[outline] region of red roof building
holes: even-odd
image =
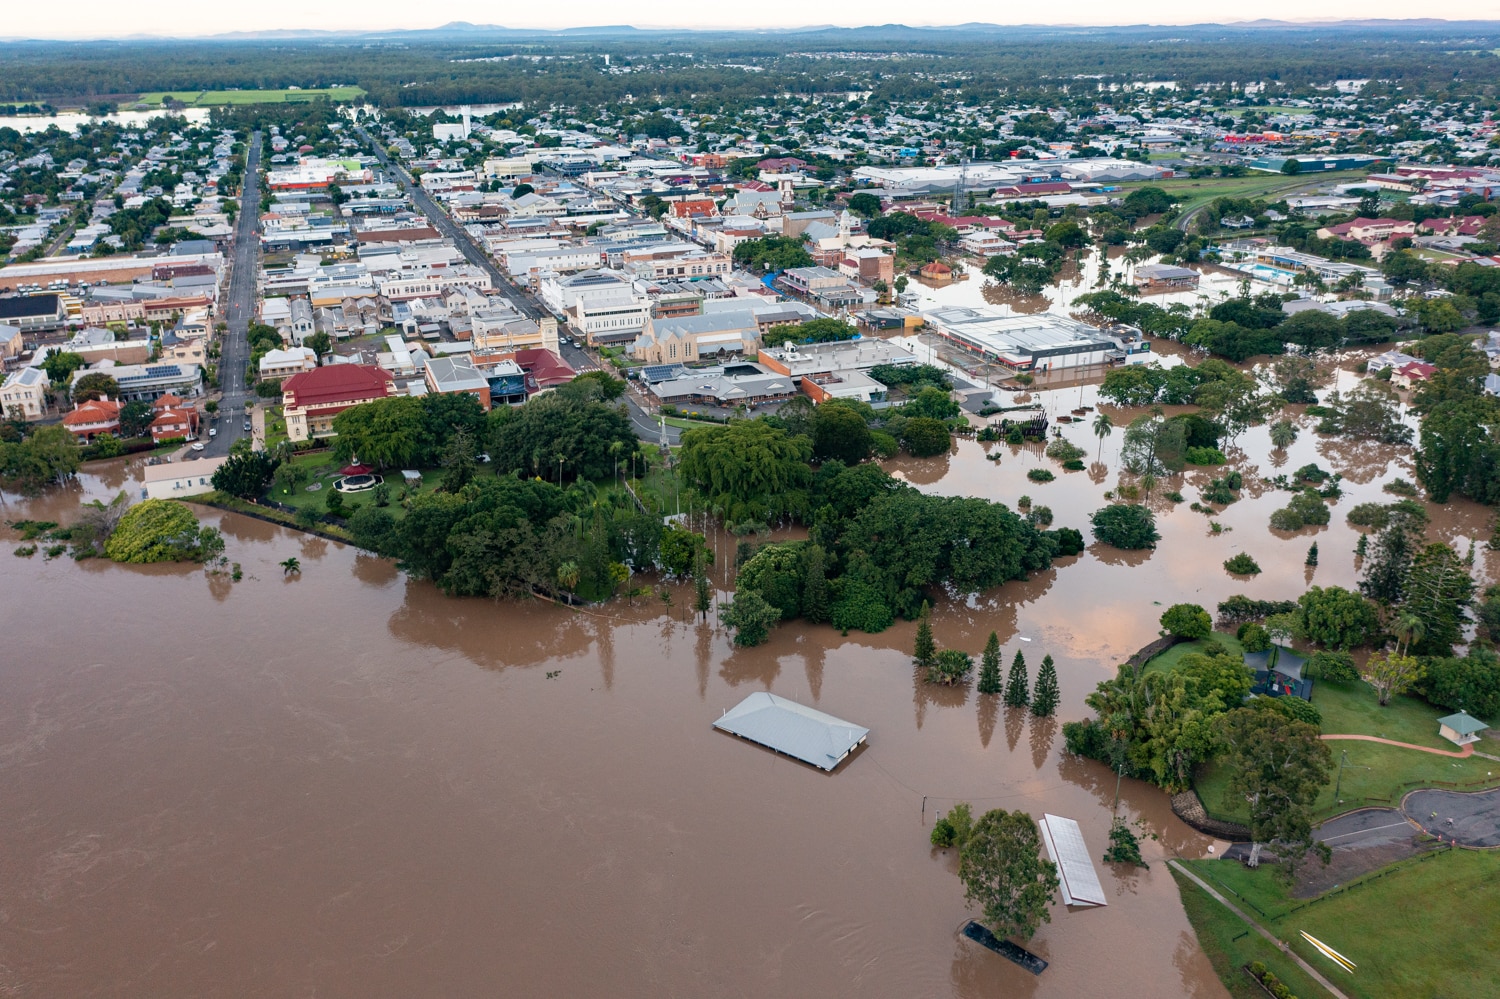
[[[352,364],[333,364],[296,374],[286,379],[282,386],[284,415],[289,439],[295,441],[335,435],[331,424],[335,416],[352,406],[396,395],[394,381],[389,373],[375,366]]]
[[[62,422],[66,428],[78,438],[88,440],[101,433],[117,433],[119,429],[119,416],[124,404],[107,399],[99,399],[77,404],[74,409],[63,416]]]

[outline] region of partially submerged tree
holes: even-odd
[[[985,813],[973,826],[961,851],[959,873],[965,885],[965,896],[970,906],[979,905],[984,921],[997,936],[1030,939],[1043,922],[1050,922],[1049,904],[1060,886],[1055,865],[1039,856],[1040,841],[1037,826],[1028,813],[995,809]]]

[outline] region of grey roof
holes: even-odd
[[[1283,646],[1274,646],[1279,650],[1274,671],[1295,681],[1303,679],[1303,670],[1306,660],[1294,651]],[[1273,649],[1260,652],[1244,653],[1243,660],[1246,666],[1258,673],[1270,671],[1270,659]]]
[[[830,772],[867,737],[870,730],[767,692],[755,692],[712,724],[715,728],[741,737]]]
[[[1136,267],[1136,276],[1154,280],[1165,280],[1195,278],[1199,277],[1198,272],[1188,268],[1159,264]]]
[[[1038,823],[1046,851],[1058,868],[1060,887],[1066,905],[1107,905],[1107,899],[1078,824],[1075,820],[1046,813]]]
[[[736,331],[759,331],[754,314],[748,310],[730,311],[700,315],[654,320],[652,327],[656,340],[662,340],[668,337]]]

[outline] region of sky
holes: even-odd
[[[730,5],[666,3],[661,0],[572,0],[559,4],[502,4],[489,0],[452,0],[434,7],[403,0],[357,0],[351,3],[310,3],[305,0],[258,0],[254,3],[205,3],[200,0],[152,0],[146,3],[121,3],[117,0],[74,0],[60,5],[13,2],[8,7],[0,36],[15,38],[117,38],[138,35],[202,36],[227,32],[281,29],[376,30],[436,27],[451,20],[523,28],[552,28],[624,24],[645,27],[734,28],[780,28],[827,24],[960,24],[965,22],[1112,25],[1124,23],[1187,24],[1217,20],[1263,18],[1305,20],[1423,17],[1462,19],[1481,16],[1474,4],[1448,0],[1433,0],[1416,8],[1402,0],[1263,0],[1250,7],[1208,7],[1200,0],[1158,0],[1144,7],[1123,5],[1113,0],[1062,0],[1044,5],[998,5],[992,0],[953,0],[929,11],[941,13],[937,18],[906,0],[866,0],[859,4],[819,6],[800,0],[759,0],[755,3]]]

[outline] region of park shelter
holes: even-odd
[[[1304,675],[1306,660],[1291,649],[1275,644],[1269,650],[1244,654],[1243,661],[1255,676],[1251,692],[1258,695],[1279,696],[1294,696],[1306,700],[1311,700],[1312,681]]]
[[[1489,726],[1461,710],[1461,712],[1438,719],[1440,728],[1439,733],[1442,737],[1459,746],[1464,746],[1479,741],[1481,731],[1486,730]]]
[[[870,730],[765,691],[751,694],[713,723],[713,728],[738,736],[830,772],[858,746],[865,741]]]
[[[1057,865],[1062,896],[1066,905],[1095,906],[1107,906],[1107,900],[1078,824],[1075,820],[1046,813],[1038,823],[1049,858]]]

